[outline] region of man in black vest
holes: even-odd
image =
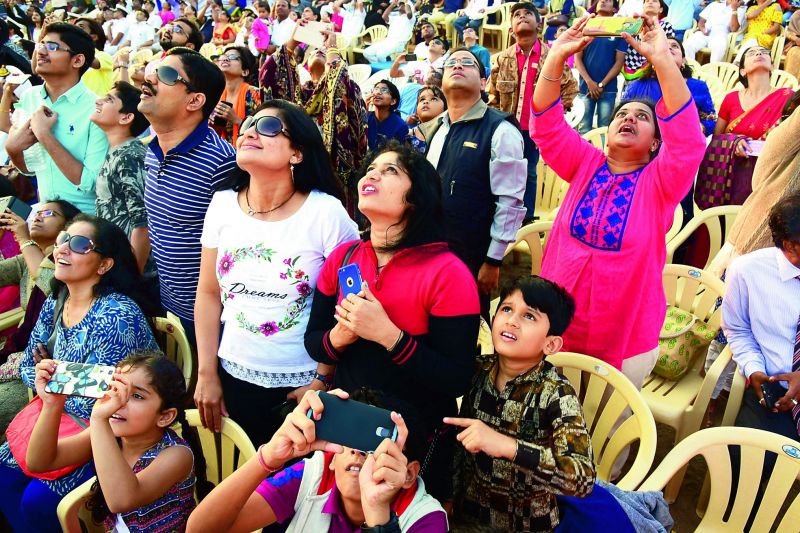
[[[450,247],[467,265],[476,277],[481,295],[482,314],[488,318],[488,295],[498,287],[500,266],[507,246],[512,243],[525,215],[523,200],[527,178],[527,167],[522,136],[511,114],[488,107],[481,98],[486,82],[484,67],[475,55],[465,48],[456,49],[444,64],[443,90],[449,107],[440,117],[422,126],[428,142],[426,157],[434,165],[441,176],[447,235]]]

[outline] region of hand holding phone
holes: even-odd
[[[284,420],[282,424],[269,441],[264,447],[261,458],[270,470],[277,471],[289,460],[307,455],[316,450],[338,453],[343,450],[341,446],[323,440],[316,433],[315,421],[322,419],[325,406],[316,391],[307,391],[299,403]],[[336,389],[328,394],[345,401],[349,396],[346,392]]]
[[[116,367],[104,365],[61,361],[57,365],[50,380],[45,387],[46,391],[52,393],[85,397],[94,398],[102,398],[109,389]]]
[[[63,404],[66,400],[68,396],[58,394],[48,393],[47,386],[56,370],[57,362],[49,359],[38,362],[35,367],[34,387],[37,394],[45,404]]]
[[[352,263],[341,267],[338,271],[338,275],[341,292],[343,298],[347,298],[351,294],[358,294],[362,289],[363,281],[358,264]]]
[[[619,37],[624,33],[635,35],[640,32],[643,24],[643,19],[639,18],[612,16],[614,17],[592,17],[586,23],[583,30],[583,35],[597,37]]]
[[[318,396],[323,405],[323,410],[319,418],[315,418],[315,436],[319,439],[369,453],[373,452],[380,446],[384,439],[397,440],[398,434],[398,428],[389,411],[353,400],[344,399],[329,393],[319,392]],[[310,407],[307,413],[309,420],[316,415]]]
[[[390,417],[397,427],[397,439],[393,441],[389,439],[384,439],[374,452],[367,455],[359,473],[359,480],[362,506],[365,516],[368,521],[373,513],[379,513],[386,510],[398,493],[407,484],[408,474],[408,458],[404,455],[403,450],[408,434],[408,429],[404,420],[400,414],[393,412]]]

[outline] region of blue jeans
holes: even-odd
[[[453,25],[457,32],[458,38],[460,42],[463,42],[463,32],[465,28],[469,27],[474,29],[477,33],[482,24],[483,19],[471,19],[467,16],[460,16],[453,21]]]
[[[527,161],[527,177],[526,188],[523,199],[524,205],[526,209],[525,219],[532,219],[534,214],[537,186],[537,166],[539,158],[539,152],[538,148],[530,137],[529,131],[523,130],[521,131],[524,142],[524,156]]]
[[[607,127],[610,123],[613,110],[617,94],[616,92],[612,92],[604,91],[599,100],[595,100],[589,97],[587,93],[578,95],[585,104],[585,112],[578,128],[580,133],[583,134],[593,129],[593,121],[596,110],[597,116],[597,127]]]
[[[14,531],[18,532],[57,533],[62,531],[57,516],[57,507],[61,500],[61,496],[51,490],[40,480],[29,477],[19,470],[0,464],[0,511]],[[95,473],[90,468],[85,479],[89,478]]]

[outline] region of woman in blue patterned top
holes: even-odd
[[[136,289],[139,279],[138,268],[127,238],[122,230],[108,221],[80,214],[57,238],[54,252],[55,272],[52,294],[44,304],[26,349],[21,371],[23,381],[30,387],[34,387],[35,365],[38,360],[51,357],[55,360],[115,365],[132,351],[157,348],[146,318],[137,304],[130,296]],[[0,509],[15,531],[60,531],[56,509],[61,498],[94,474],[93,466],[88,463],[53,481],[29,478],[22,471],[5,443],[0,449]],[[64,411],[88,421],[94,402],[91,398],[69,397]]]

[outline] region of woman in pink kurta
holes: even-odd
[[[564,337],[564,349],[595,356],[621,369],[624,360],[656,350],[666,307],[662,276],[665,259],[665,235],[671,224],[676,206],[689,190],[705,151],[705,143],[697,111],[685,82],[670,56],[661,26],[646,23],[640,46],[642,53],[656,68],[664,96],[654,108],[643,102],[623,102],[614,114],[608,137],[608,157],[585,140],[566,123],[558,94],[558,85],[547,78],[559,78],[566,52],[573,53],[587,44],[580,22],[568,31],[566,42],[554,44],[554,49],[563,48],[549,69],[546,63],[537,84],[533,104],[530,122],[530,133],[544,160],[557,174],[571,184],[557,216],[545,250],[541,275],[565,287],[576,298],[576,314]]]

